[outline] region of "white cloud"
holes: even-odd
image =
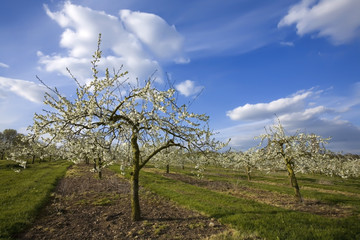
[[[205,87],[201,86],[196,86],[194,81],[189,80],[185,80],[187,81],[182,82],[179,84],[175,85],[175,89],[177,90],[183,95],[187,97],[195,95],[199,93]]]
[[[288,42],[284,41],[286,42],[280,42],[281,45],[286,46],[293,47],[294,45],[294,43],[292,42]]]
[[[177,56],[182,52],[183,38],[176,30],[174,25],[170,26],[160,17],[154,14],[139,12],[133,12],[129,10],[121,10],[119,14],[120,14],[121,19],[125,26],[125,29],[137,36],[139,40],[147,45],[148,47],[157,57],[165,59],[172,59]]]
[[[153,14],[123,10],[119,11],[120,17],[109,15],[102,11],[96,11],[89,8],[71,4],[70,2],[66,2],[61,10],[57,12],[52,12],[45,5],[45,10],[49,17],[58,23],[64,30],[61,36],[60,42],[60,46],[68,50],[66,56],[58,54],[50,55],[39,54],[39,62],[43,67],[44,70],[51,72],[58,72],[68,77],[68,74],[65,68],[69,67],[74,76],[78,78],[79,81],[84,82],[91,77],[90,64],[92,54],[96,49],[96,42],[98,38],[98,33],[102,34],[101,50],[104,52],[102,60],[99,65],[102,70],[106,67],[118,69],[123,65],[125,70],[130,72],[129,79],[135,82],[137,77],[141,80],[146,79],[157,70],[157,80],[161,81],[162,71],[160,64],[163,61],[186,62],[186,58],[183,54],[183,39],[173,26],[169,26],[163,19],[158,16]]]
[[[300,91],[296,93],[291,97],[278,99],[269,103],[247,104],[226,113],[232,120],[253,120],[250,122],[244,122],[228,128],[218,130],[221,139],[232,138],[229,146],[245,150],[258,144],[252,137],[265,133],[264,127],[271,125],[277,121],[272,111],[277,109],[277,116],[285,128],[290,134],[300,130],[309,133],[314,133],[324,137],[332,137],[330,142],[328,148],[334,151],[340,151],[356,153],[360,153],[360,127],[356,124],[360,116],[358,109],[360,105],[358,83],[353,85],[354,92],[345,98],[337,96],[330,92],[334,89],[314,91],[314,89]],[[351,119],[344,120],[347,116]]]
[[[43,101],[43,97],[45,93],[46,88],[43,86],[34,83],[29,81],[14,79],[10,78],[0,77],[0,90],[3,92],[12,92],[19,96],[23,97],[23,98],[35,103],[40,103]]]
[[[315,117],[319,116],[324,113],[331,112],[331,110],[326,108],[323,106],[319,106],[312,108],[308,108],[304,110],[299,112],[295,112],[284,114],[279,116],[280,121],[285,122],[289,122],[298,121],[298,122],[302,121],[306,121]]]
[[[228,116],[233,120],[256,120],[269,118],[273,118],[275,114],[279,115],[298,110],[303,108],[304,104],[304,100],[309,97],[312,93],[311,91],[307,91],[302,93],[299,93],[291,97],[278,99],[269,103],[245,104],[244,106],[240,106],[234,109],[227,112],[227,116]]]
[[[287,15],[278,23],[278,27],[288,26],[296,23],[297,32],[300,36],[311,33],[317,33],[318,37],[329,37],[334,44],[343,44],[349,42],[355,38],[360,36],[360,13],[359,15],[360,4],[360,0],[322,0],[318,1],[314,0],[302,0],[301,2],[291,7]]]
[[[0,67],[6,68],[10,68],[8,67],[10,66],[4,63],[0,62]]]

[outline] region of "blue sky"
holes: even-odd
[[[360,14],[360,0],[276,0],[272,1],[248,0],[196,0],[192,1],[168,0],[106,0],[102,1],[92,0],[57,1],[43,0],[4,0],[0,12],[0,131],[10,127],[24,133],[27,126],[31,124],[34,112],[41,112],[43,90],[36,78],[36,74],[49,85],[57,87],[66,94],[71,95],[75,86],[64,68],[69,67],[74,75],[81,81],[86,82],[90,77],[90,58],[96,48],[98,32],[102,33],[103,67],[117,68],[123,64],[132,79],[145,79],[156,70],[159,87],[165,80],[167,75],[181,94],[181,101],[191,101],[201,92],[191,106],[191,111],[209,114],[211,128],[218,132],[218,139],[232,138],[230,145],[235,148],[244,150],[255,145],[253,137],[264,133],[264,127],[275,123],[275,113],[290,134],[297,130],[333,138],[328,145],[331,150],[360,153]]]

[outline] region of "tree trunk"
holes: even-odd
[[[170,168],[168,163],[166,166],[166,173],[169,173],[169,168]]]
[[[139,200],[139,173],[140,171],[135,168],[137,167],[134,166],[131,179],[131,194],[132,194],[131,198],[131,202],[132,216],[131,216],[133,221],[139,221],[141,218],[141,212]]]
[[[94,164],[93,165],[94,172],[98,171],[97,170],[97,166],[96,159],[95,157],[93,160]]]
[[[35,162],[36,155],[33,155],[32,160],[32,164],[36,163]]]
[[[102,160],[99,156],[98,161],[98,169],[99,167],[98,172],[98,176],[100,180],[102,177]]]
[[[302,202],[302,198],[300,192],[299,186],[294,172],[292,167],[289,161],[285,160],[286,162],[287,169],[289,174],[291,185],[294,189],[295,193],[295,197],[296,197],[298,201]]]
[[[246,172],[248,181],[251,181],[251,170],[249,166],[246,167]]]
[[[131,204],[132,214],[131,212],[132,221],[139,221],[141,218],[141,212],[139,200],[139,184],[140,162],[140,152],[139,147],[137,141],[137,132],[138,131],[134,130],[131,139],[131,144],[133,155],[133,160],[132,164],[133,166],[133,170],[131,178]]]

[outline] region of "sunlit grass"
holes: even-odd
[[[160,195],[188,208],[198,211],[210,217],[216,218],[224,224],[227,224],[238,231],[246,235],[257,236],[268,239],[360,239],[360,218],[357,212],[352,216],[344,218],[335,218],[325,217],[309,213],[286,209],[269,205],[251,200],[233,196],[225,192],[218,192],[205,188],[192,185],[179,181],[167,178],[156,173],[144,170],[141,174],[140,183],[143,186]],[[315,191],[307,191],[303,190],[304,195],[332,202],[348,204],[354,206],[358,206],[359,199],[337,194],[318,193]],[[245,184],[252,187],[268,190],[279,192],[288,192],[289,196],[293,193],[292,189],[284,185],[279,186],[262,183],[250,182],[243,180],[240,184]],[[213,176],[216,180],[229,181],[238,181],[235,178],[212,174],[205,175],[205,178]],[[180,170],[178,171],[191,175],[191,170]],[[118,166],[113,166],[112,170],[119,171]],[[266,177],[262,176],[260,181],[267,181]],[[310,174],[308,177],[310,182],[311,177]],[[314,184],[317,182],[315,177]],[[287,180],[285,176],[283,180]],[[280,190],[284,188],[288,190]]]
[[[45,162],[28,165],[28,168],[17,173],[13,170],[18,170],[17,166],[9,161],[1,161],[0,162],[0,239],[11,239],[11,235],[22,230],[32,222],[39,210],[47,201],[49,199],[50,193],[54,188],[56,186],[57,180],[65,175],[66,169],[72,164],[69,162]]]
[[[360,213],[360,179],[358,178],[343,179],[339,177],[333,177],[322,175],[299,174],[297,176],[302,196],[305,198],[315,199],[332,204],[344,204],[352,206]],[[286,194],[290,196],[294,196],[294,191],[290,184],[289,179],[286,172],[272,172],[268,174],[259,171],[255,171],[252,176],[252,181],[247,181],[247,178],[244,172],[220,168],[210,167],[203,173],[203,178],[209,180],[227,182],[232,184],[235,186],[244,186],[252,188],[265,190],[277,193]],[[195,177],[190,168],[183,170],[179,168],[172,168],[173,172],[184,174]],[[322,189],[328,192],[321,192]]]

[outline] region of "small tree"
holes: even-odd
[[[166,167],[166,173],[169,173],[170,171],[170,166],[183,166],[183,157],[181,153],[181,149],[175,147],[171,147],[161,152],[154,157],[154,163],[156,168]]]
[[[238,151],[230,151],[226,153],[225,153],[224,157],[225,161],[223,161],[223,166],[227,168],[230,168],[238,170],[240,169],[244,169],[246,173],[248,181],[251,181],[251,173],[253,169],[257,167],[258,162],[257,155],[255,148],[251,148],[244,152]]]
[[[93,163],[93,172],[97,172],[100,179],[102,178],[102,169],[107,166],[113,163],[115,158],[114,153],[114,148],[112,139],[108,139],[106,135],[96,134],[91,135],[87,133],[82,135],[73,134],[77,136],[69,136],[63,144],[64,152],[65,156],[76,164],[84,161],[85,163],[89,164],[91,159]]]
[[[21,138],[21,135],[17,133],[17,131],[13,129],[6,129],[2,132],[0,132],[0,159],[3,160],[7,154],[8,156],[13,148],[19,143],[19,139]]]
[[[286,167],[290,180],[291,185],[294,189],[297,200],[302,201],[300,190],[295,173],[300,172],[305,173],[314,168],[308,166],[313,166],[322,156],[325,152],[324,144],[328,140],[314,134],[308,134],[297,132],[293,135],[287,135],[279,120],[278,124],[271,127],[267,130],[267,133],[260,136],[262,143],[267,139],[267,144],[263,150],[264,156],[270,163],[279,159],[282,160]]]
[[[42,114],[35,114],[35,119],[33,130],[37,135],[48,135],[43,139],[49,142],[58,141],[63,141],[70,136],[82,137],[86,135],[99,142],[110,139],[115,139],[118,144],[128,143],[131,151],[131,196],[132,218],[135,221],[140,219],[139,189],[139,180],[140,170],[156,155],[167,148],[174,147],[204,151],[210,148],[215,149],[222,145],[212,138],[213,133],[208,128],[208,116],[201,114],[190,113],[186,105],[178,106],[175,97],[175,90],[171,88],[163,91],[154,87],[154,80],[148,79],[143,86],[127,84],[126,73],[115,72],[111,78],[107,68],[103,78],[98,77],[97,65],[101,59],[100,42],[99,36],[98,48],[93,57],[92,66],[93,80],[83,86],[72,76],[78,86],[75,99],[68,99],[55,88],[51,88],[44,84],[52,93],[45,96],[45,103],[53,109]],[[144,151],[140,151],[146,144],[150,147]]]

